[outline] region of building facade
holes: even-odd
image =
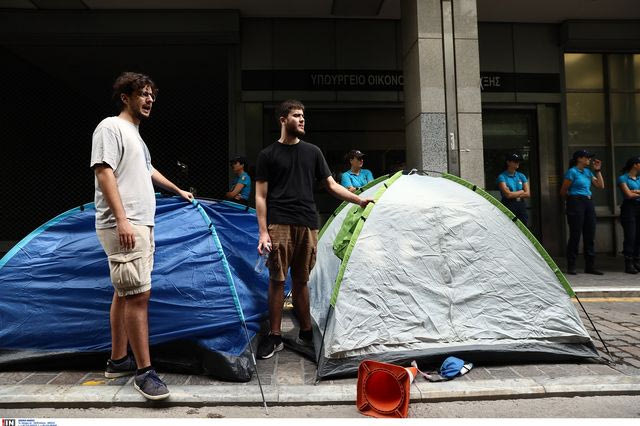
[[[238,154],[248,157],[251,169],[260,150],[279,136],[273,112],[280,100],[298,98],[306,104],[307,140],[321,147],[336,178],[348,168],[343,155],[353,148],[366,152],[365,165],[377,175],[410,168],[457,174],[498,195],[495,179],[503,168],[506,153],[519,152],[524,158],[521,168],[531,180],[530,227],[554,256],[564,255],[566,224],[559,189],[572,151],[584,148],[594,151],[602,161],[607,189],[595,192],[598,220],[596,251],[615,254],[621,249],[621,229],[617,219],[621,197],[614,180],[627,157],[640,154],[640,4],[633,0],[540,2],[484,0],[319,0],[303,4],[280,1],[239,0],[138,1],[74,0],[53,3],[42,0],[0,0],[0,56],[3,68],[0,136],[5,140],[6,162],[2,169],[3,203],[0,236],[4,250],[55,214],[92,200],[93,180],[88,165],[91,135],[98,121],[114,112],[109,103],[110,85],[120,70],[137,70],[151,74],[161,89],[151,122],[141,128],[158,169],[185,186],[194,187],[200,196],[220,197],[229,184],[228,157]],[[319,188],[317,195],[321,216],[326,217],[338,203]]]

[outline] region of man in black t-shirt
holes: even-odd
[[[313,347],[310,314],[308,282],[310,272],[315,263],[318,231],[318,217],[313,195],[314,181],[324,181],[329,192],[339,199],[357,204],[364,208],[372,199],[359,197],[349,191],[334,180],[320,149],[316,146],[298,139],[304,135],[304,105],[299,101],[287,100],[278,107],[276,115],[281,128],[280,139],[262,150],[258,157],[256,169],[256,207],[260,236],[257,250],[261,256],[265,250],[270,251],[268,265],[270,275],[269,296],[269,306],[270,334],[259,344],[258,357],[265,360],[284,348],[281,336],[281,323],[284,293],[284,284],[289,267],[291,268],[293,304],[300,322],[300,328],[297,344]]]

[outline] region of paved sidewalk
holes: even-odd
[[[583,298],[583,304],[605,340],[614,360],[610,365],[590,362],[540,364],[478,365],[469,373],[450,382],[432,383],[418,379],[412,387],[411,399],[415,401],[432,401],[559,396],[640,394],[640,316],[637,303],[609,303],[593,302]],[[132,388],[132,378],[105,379],[102,371],[13,371],[0,373],[0,408],[17,407],[79,407],[197,405],[252,405],[261,403],[261,396],[255,375],[251,382],[245,383],[222,382],[209,377],[166,373],[161,375],[170,387],[172,394],[168,401],[148,402]],[[258,368],[267,403],[273,405],[354,403],[356,395],[356,378],[324,381],[314,385],[316,364],[286,349],[270,359],[258,361]],[[604,349],[583,313],[583,320],[599,350]],[[283,322],[283,332],[294,332],[294,325],[288,313]]]

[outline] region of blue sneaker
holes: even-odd
[[[116,378],[134,374],[136,371],[136,363],[134,358],[129,354],[126,359],[119,363],[114,363],[112,359],[108,359],[106,368],[104,374],[106,378]]]
[[[158,376],[154,369],[139,375],[136,375],[133,382],[134,388],[140,392],[145,398],[152,400],[159,400],[167,398],[170,394],[169,390],[163,381]]]

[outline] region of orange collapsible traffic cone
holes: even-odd
[[[417,373],[417,369],[413,367],[406,368],[387,363],[365,360],[360,365],[358,370],[357,393],[357,408],[362,414],[373,417],[396,418],[407,418],[410,395],[410,386]]]

